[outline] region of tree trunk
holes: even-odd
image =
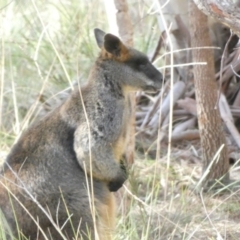
[[[214,58],[212,49],[192,50],[193,62],[206,62],[208,65],[194,65],[193,70],[197,104],[198,119],[202,149],[203,169],[203,174],[207,174],[203,182],[206,184],[211,183],[214,179],[219,179],[225,175],[224,179],[228,179],[229,162],[228,160],[226,143],[218,107],[218,91],[215,79]],[[207,20],[207,16],[202,13],[197,7],[193,1],[189,1],[189,16],[191,40],[191,47],[205,47],[211,45]],[[215,155],[223,144],[224,146],[219,154],[218,158],[213,161]]]
[[[114,0],[117,11],[117,16],[116,14],[119,33],[119,34],[124,42],[130,46],[133,46],[133,29],[132,25],[131,20],[128,13],[128,6],[126,0]],[[127,146],[126,153],[125,153],[128,164],[131,165],[134,161],[135,141],[135,111],[136,105],[135,94],[133,93],[129,95],[129,104],[131,104],[132,113],[131,114],[131,121],[129,124],[128,137],[128,142]]]
[[[240,10],[239,6],[240,4],[238,0],[237,3],[234,3],[233,0],[194,0],[194,1],[200,10],[204,12],[206,14],[221,22],[229,27],[240,37]]]

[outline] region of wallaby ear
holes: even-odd
[[[102,48],[104,43],[104,37],[106,34],[105,32],[98,28],[95,28],[94,31],[95,38],[99,48]]]
[[[119,56],[120,56],[122,48],[120,47],[123,45],[120,39],[114,35],[110,34],[106,34],[104,37],[104,47],[106,50],[107,51],[113,55],[118,57]]]

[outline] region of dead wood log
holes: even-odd
[[[230,108],[224,95],[225,94],[221,94],[220,96],[219,103],[219,108],[221,116],[228,129],[230,133],[234,139],[238,147],[240,148],[240,135],[234,124],[233,118],[231,113]]]
[[[176,135],[179,134],[184,131],[190,129],[194,128],[196,124],[197,120],[197,118],[195,117],[193,117],[189,119],[180,123],[175,126],[173,131],[172,134],[172,135]]]
[[[188,117],[192,115],[189,111],[182,109],[174,109],[173,114],[174,117],[178,117],[187,116]]]
[[[178,106],[179,106],[190,113],[195,116],[197,116],[197,110],[196,103],[195,99],[190,98],[186,97],[188,98],[182,99],[177,101]]]
[[[240,92],[238,89],[238,92],[233,104],[233,106],[240,107]]]
[[[164,90],[160,91],[154,102],[147,113],[144,119],[140,128],[141,128],[142,131],[145,127],[146,127],[149,122],[154,116],[158,111],[159,113],[160,105],[161,101],[162,101]]]
[[[195,140],[200,138],[199,130],[195,129],[193,130],[187,130],[177,134],[172,135],[171,140],[172,142],[176,142],[185,140],[192,141],[190,140]],[[167,140],[169,140],[167,135],[163,137],[162,141],[167,142],[169,141]]]
[[[163,122],[165,118],[168,114],[170,109],[170,92],[169,92],[166,98],[165,98],[161,107],[157,113],[158,114],[155,114],[151,120],[148,125],[154,129],[157,129],[159,125],[161,126],[162,121]],[[180,97],[184,94],[185,88],[186,86],[184,82],[180,81],[179,81],[175,83],[173,87],[173,105],[175,105],[175,104]],[[158,120],[160,115],[160,118],[161,116],[160,123]],[[160,124],[158,124],[159,122]]]

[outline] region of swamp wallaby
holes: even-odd
[[[20,239],[41,240],[51,239],[55,240],[64,239],[97,239],[98,234],[100,240],[106,240],[111,239],[115,216],[115,204],[113,192],[118,190],[127,178],[125,170],[120,161],[126,145],[127,129],[130,116],[130,106],[128,100],[128,92],[139,90],[159,90],[162,82],[162,75],[149,61],[144,54],[123,44],[119,38],[111,34],[105,34],[101,29],[95,29],[94,33],[97,43],[101,50],[100,54],[91,70],[87,84],[81,88],[77,87],[65,102],[38,122],[29,127],[14,146],[6,160],[0,179],[0,217],[2,213],[9,227],[5,228],[7,239]],[[91,207],[93,202],[95,206],[95,210]]]

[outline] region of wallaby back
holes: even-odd
[[[161,87],[162,77],[161,73],[152,65],[144,54],[123,44],[119,38],[111,34],[105,34],[101,29],[95,29],[94,32],[97,43],[101,50],[99,55],[92,68],[86,85],[81,88],[77,87],[65,102],[38,122],[34,124],[24,133],[13,147],[5,163],[0,182],[0,207],[11,229],[8,233],[8,239],[12,239],[20,234],[24,235],[27,239],[64,239],[61,234],[67,239],[76,239],[81,237],[85,239],[96,239],[96,234],[93,218],[96,218],[97,231],[101,240],[111,239],[115,215],[115,204],[114,197],[111,192],[116,191],[121,187],[127,177],[125,169],[120,160],[126,146],[127,130],[131,111],[128,98],[128,92],[138,90],[157,90]],[[95,204],[96,212],[90,207],[92,202]],[[89,194],[94,191],[94,200]]]

